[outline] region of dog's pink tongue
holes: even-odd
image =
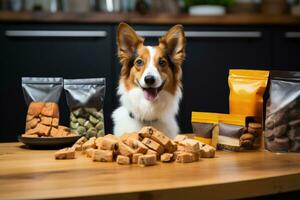
[[[144,96],[147,100],[152,101],[154,101],[156,99],[157,95],[157,89],[155,88],[146,88],[148,89],[144,89]]]

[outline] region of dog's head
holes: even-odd
[[[143,46],[144,39],[137,35],[137,33],[128,25],[124,23],[121,23],[118,28],[118,55],[122,65],[120,81],[124,86],[127,91],[138,87],[143,91],[145,100],[154,101],[159,98],[160,91],[164,90],[174,95],[181,86],[182,71],[181,66],[185,57],[185,40],[184,31],[182,25],[174,25],[164,36],[160,38],[158,46]]]

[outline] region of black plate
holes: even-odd
[[[65,147],[69,147],[73,145],[81,136],[63,137],[47,137],[35,138],[25,137],[19,136],[19,141],[23,143],[29,147],[32,148],[52,149],[62,148]]]

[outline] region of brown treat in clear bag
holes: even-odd
[[[300,152],[300,144],[299,146],[300,133],[300,72],[286,71],[272,71],[271,73],[269,95],[269,99],[267,105],[267,109],[265,124],[265,148],[270,151],[275,152]]]
[[[25,135],[36,135],[40,137],[56,137],[60,136],[58,126],[59,128],[59,108],[58,103],[61,93],[63,86],[63,78],[35,77],[23,77],[22,80],[22,86],[25,100],[28,106],[25,129],[26,130]],[[64,136],[70,135],[70,132],[64,132]]]

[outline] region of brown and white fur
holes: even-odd
[[[160,38],[158,46],[143,46],[144,39],[138,36],[136,32],[127,24],[121,23],[118,28],[117,38],[118,48],[118,55],[122,65],[118,89],[117,93],[120,97],[121,106],[114,111],[112,115],[114,126],[114,134],[119,136],[127,132],[139,131],[144,126],[151,125],[167,134],[171,137],[175,137],[179,130],[176,120],[176,114],[178,113],[179,103],[182,97],[182,71],[181,66],[185,57],[185,39],[183,27],[180,25],[173,26],[164,36]]]

